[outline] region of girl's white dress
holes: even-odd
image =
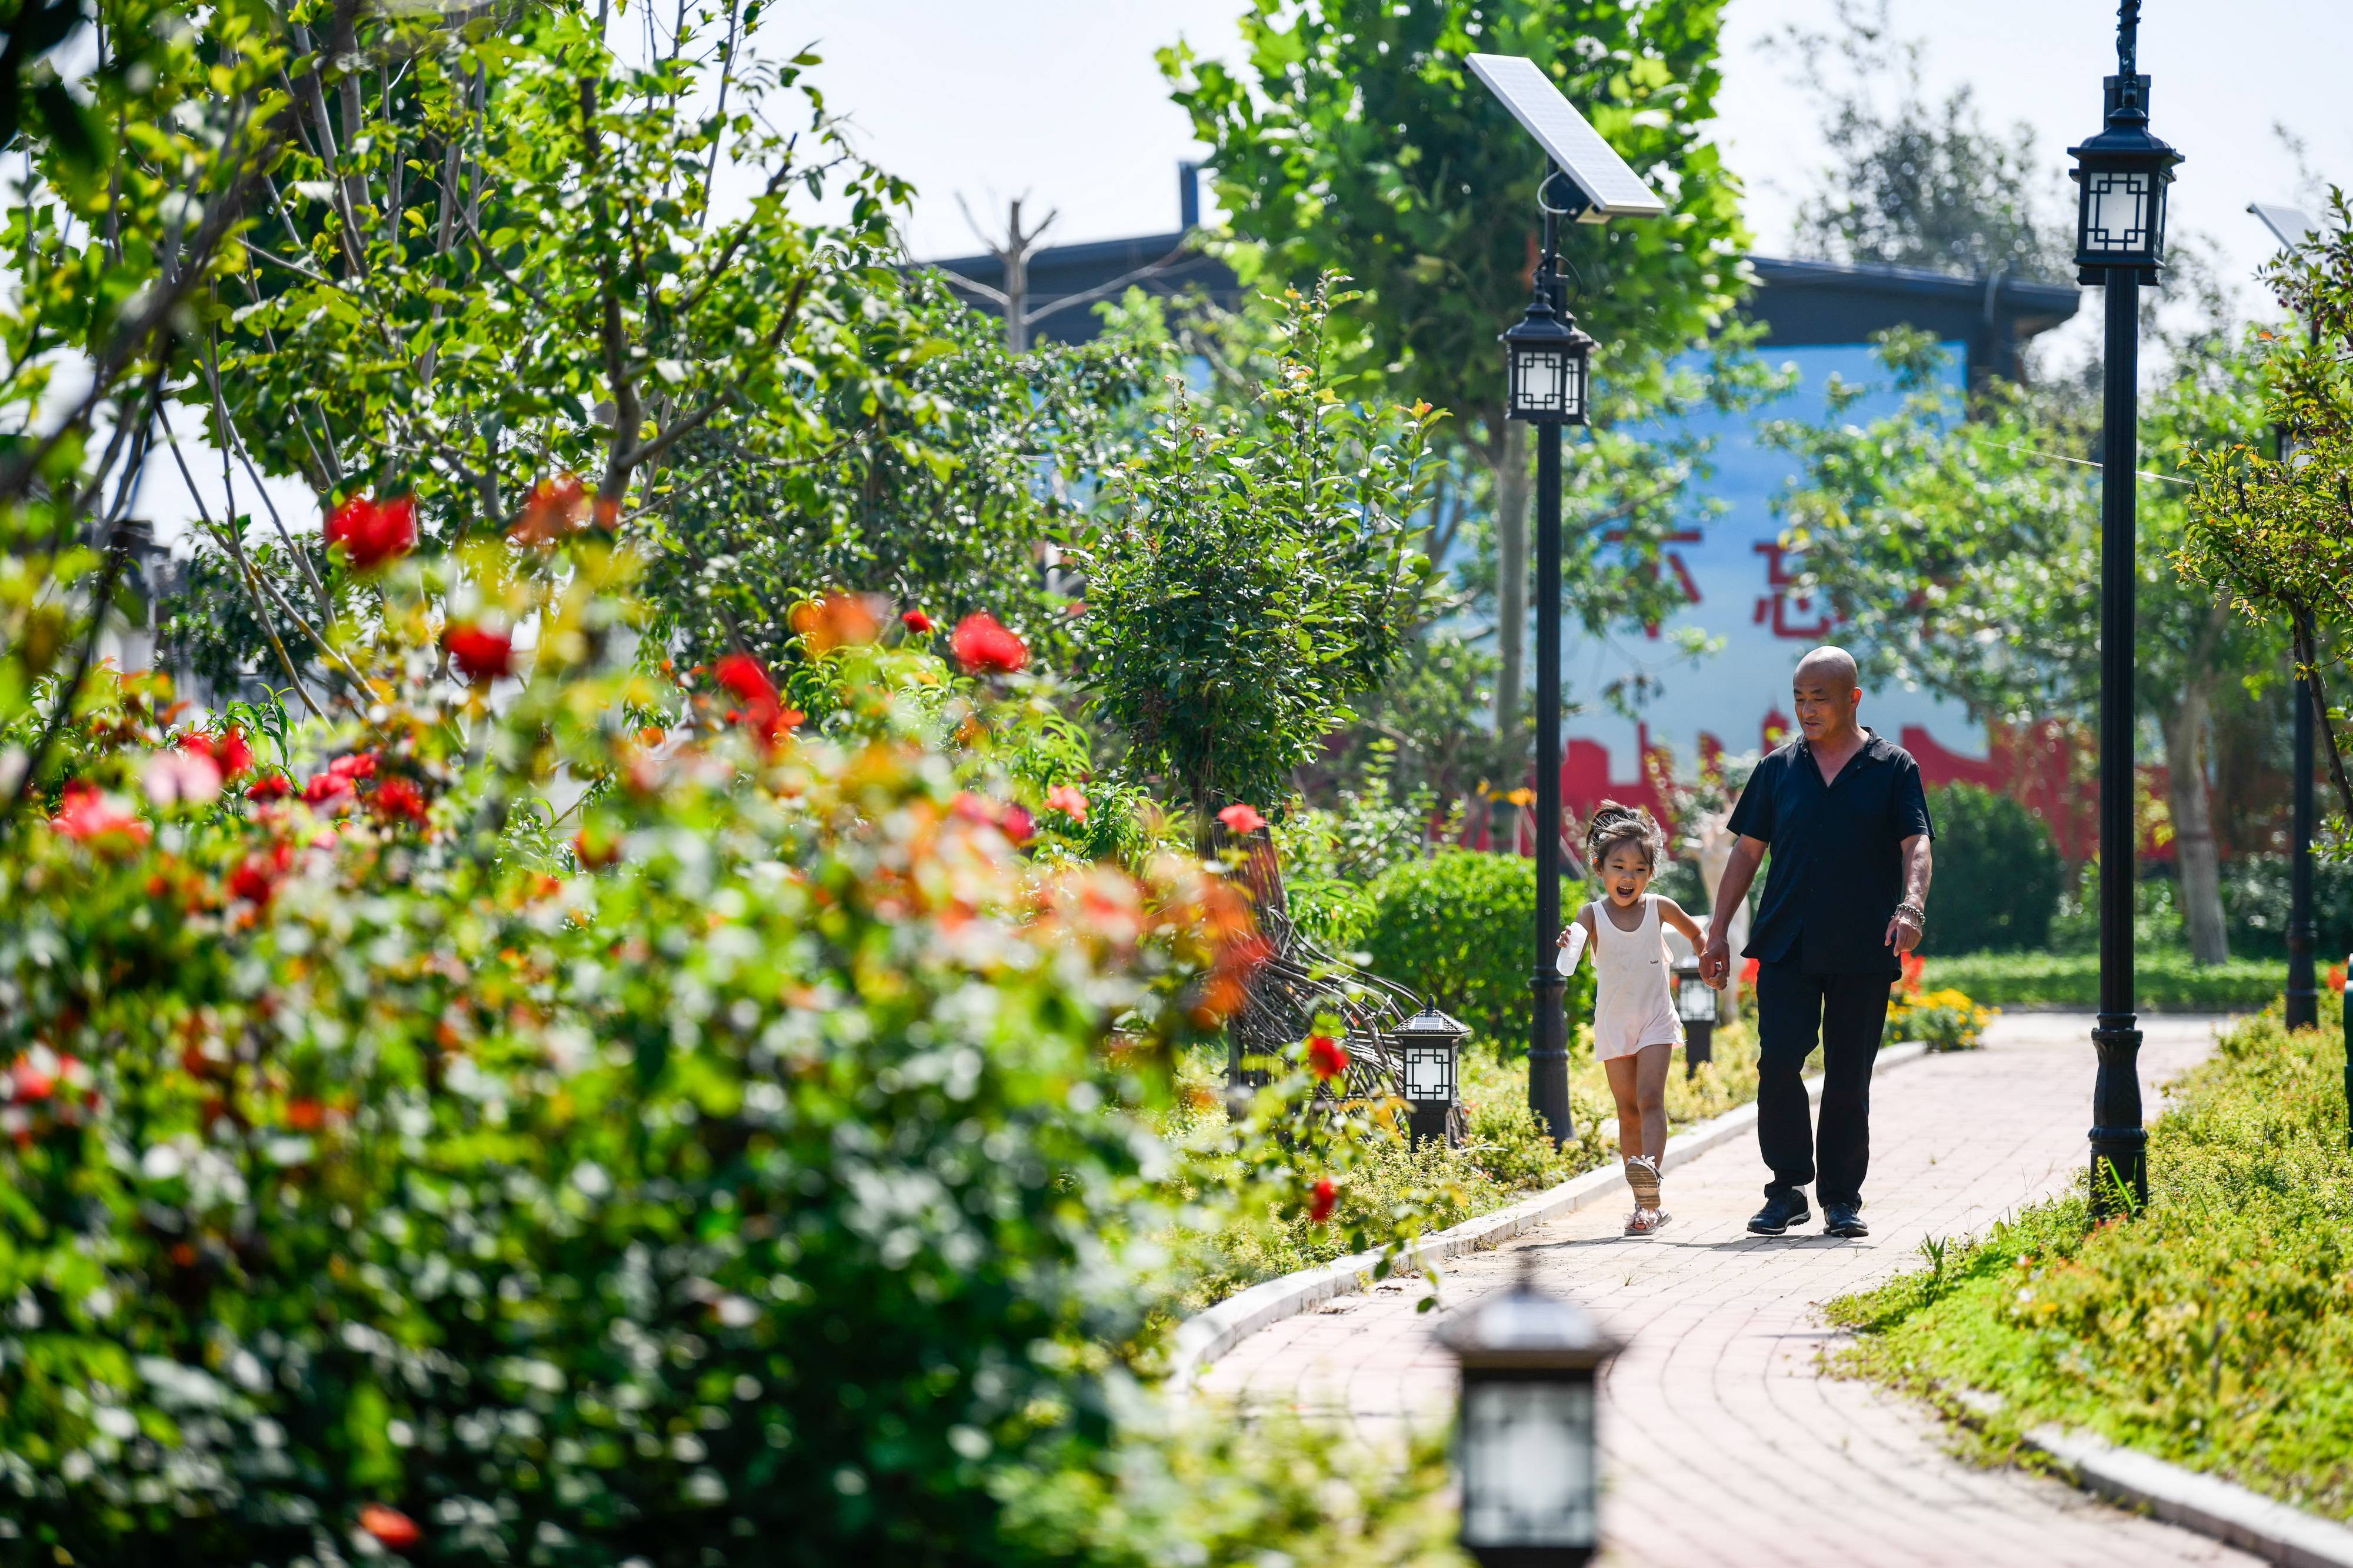
[[[1593,929],[1597,989],[1593,1025],[1597,1058],[1606,1060],[1631,1055],[1650,1044],[1683,1044],[1683,1026],[1674,1007],[1671,987],[1672,974],[1656,895],[1644,895],[1641,922],[1631,933],[1619,929],[1599,900],[1588,905]]]

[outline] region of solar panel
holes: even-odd
[[[2260,219],[2284,248],[2293,250],[2304,241],[2315,226],[2308,216],[2299,208],[2280,204],[2251,203],[2247,210]]]
[[[1594,222],[1618,216],[1654,216],[1665,214],[1665,204],[1599,134],[1562,94],[1546,71],[1527,58],[1474,54],[1466,57],[1472,71],[1504,103],[1516,120],[1545,148],[1554,163],[1577,185],[1592,205],[1582,219]]]

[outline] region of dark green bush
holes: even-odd
[[[2222,891],[2233,956],[2284,958],[2290,902],[2289,870],[2284,855],[2235,857],[2224,868]],[[2353,862],[2319,861],[2314,866],[2314,901],[2316,961],[2324,970],[2353,951]]]
[[[2062,861],[2047,826],[2021,804],[1973,784],[1957,784],[1929,791],[1929,807],[1936,830],[1931,914],[1923,951],[1931,954],[2021,951],[2045,945],[2063,887]]]
[[[1375,972],[1433,1001],[1507,1057],[1524,1052],[1530,1033],[1535,877],[1531,859],[1450,848],[1429,859],[1405,862],[1384,873],[1372,886],[1373,914],[1361,940]],[[1590,1016],[1592,968],[1587,962],[1571,980],[1566,1002],[1571,1025]],[[1573,912],[1584,895],[1578,884],[1563,879],[1564,914]]]
[[[2097,1005],[2099,970],[2097,953],[1969,953],[1928,959],[1922,984],[1928,989],[1956,988],[1982,1005],[2002,1007],[2045,1006],[2092,1009]],[[2147,1011],[2215,1012],[2258,1008],[2274,1000],[2284,986],[2284,966],[2278,961],[2237,959],[2212,966],[2198,966],[2185,950],[2162,948],[2139,952],[2135,965],[2136,997],[2140,1007]]]

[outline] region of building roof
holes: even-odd
[[[2002,273],[1978,278],[1909,268],[1752,256],[1758,287],[1743,306],[1744,313],[1766,327],[1767,343],[1789,346],[1866,342],[1873,332],[1905,325],[1966,346],[1971,382],[1993,374],[2017,379],[2024,343],[2075,314],[2081,291],[2073,283],[2031,281]],[[1199,290],[1222,306],[1238,307],[1243,289],[1226,264],[1188,247],[1188,235],[1181,231],[1041,248],[1027,260],[1029,310],[1050,309],[1030,326],[1030,341],[1085,342],[1102,330],[1093,304],[1133,285],[1164,297]],[[992,289],[1002,289],[1006,268],[994,255],[976,255],[924,263]],[[997,314],[1001,307],[979,294],[959,288],[958,293],[977,307]]]

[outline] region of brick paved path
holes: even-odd
[[[1742,1226],[1761,1200],[1762,1169],[1752,1136],[1711,1152],[1667,1178],[1671,1228],[1651,1238],[1622,1238],[1620,1207],[1596,1205],[1451,1268],[1443,1286],[1449,1310],[1507,1284],[1530,1252],[1541,1284],[1586,1302],[1632,1343],[1609,1372],[1603,1406],[1608,1562],[1630,1567],[1803,1565],[2253,1563],[2256,1560],[2200,1537],[2105,1507],[2059,1483],[2017,1471],[1979,1469],[1951,1457],[1933,1417],[1864,1384],[1820,1374],[1817,1352],[1839,1337],[1821,1325],[1814,1305],[1917,1264],[1922,1237],[1981,1233],[2005,1213],[2066,1185],[2084,1158],[2094,1068],[2087,1016],[2028,1015],[1998,1019],[1986,1049],[1897,1066],[1875,1081],[1868,1239],[1848,1243],[1810,1234],[1750,1239]],[[1234,1346],[1203,1378],[1207,1393],[1345,1421],[1370,1442],[1438,1426],[1451,1416],[1452,1363],[1429,1338],[1438,1316],[1412,1310],[1423,1287],[1395,1283],[1271,1327]],[[2149,1110],[2158,1109],[2157,1085],[2210,1048],[2211,1023],[2155,1018],[2140,1058]]]

